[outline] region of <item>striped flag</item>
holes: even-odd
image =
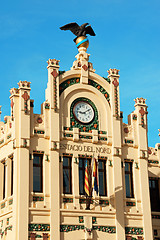
[[[89,178],[89,174],[87,162],[86,160],[85,173],[85,187],[84,185],[85,192],[89,197],[90,194],[90,189]]]
[[[93,192],[94,190],[97,194],[98,196],[98,171],[97,162],[95,158],[94,157],[93,168],[93,179],[92,184]]]

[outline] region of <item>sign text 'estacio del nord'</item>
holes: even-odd
[[[68,144],[60,143],[60,149],[63,150],[75,151],[84,152],[96,153],[109,154],[111,153],[111,149],[107,147],[98,146],[94,146],[79,144]]]

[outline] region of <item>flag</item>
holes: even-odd
[[[93,168],[93,180],[92,184],[93,192],[94,190],[97,194],[98,196],[98,171],[97,162],[95,158],[94,157]]]
[[[85,171],[85,185],[84,183],[85,187],[84,185],[85,192],[89,197],[90,194],[90,190],[89,177],[89,173],[87,164],[87,160],[86,162]]]

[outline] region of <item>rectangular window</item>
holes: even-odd
[[[72,158],[70,157],[64,156],[63,159],[63,193],[66,194],[72,194]]]
[[[87,160],[87,165],[89,169],[89,175],[91,172],[91,159],[87,158],[88,159],[84,158],[79,158],[79,194],[81,195],[85,195],[84,182],[85,184],[85,170],[86,162]],[[90,178],[90,186],[91,184],[91,176]]]
[[[149,180],[150,194],[151,207],[151,211],[155,211],[160,212],[160,199],[159,184],[159,179],[154,179],[150,178]]]
[[[13,195],[13,177],[14,167],[14,163],[12,158],[11,161],[11,195]]]
[[[42,192],[43,190],[43,155],[41,154],[34,154],[33,161],[33,192]]]
[[[106,180],[106,161],[99,159],[98,162],[98,167],[99,183],[99,196],[107,196]]]
[[[126,197],[128,198],[132,198],[134,197],[133,190],[133,181],[132,166],[132,162],[125,162],[125,181],[126,193]]]
[[[3,199],[5,199],[6,185],[6,166],[4,161],[3,166]]]

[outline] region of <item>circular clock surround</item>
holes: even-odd
[[[95,116],[95,113],[93,107],[88,102],[84,100],[79,100],[81,101],[76,102],[73,108],[73,114],[76,120],[81,123],[84,124],[88,124],[92,122]]]

